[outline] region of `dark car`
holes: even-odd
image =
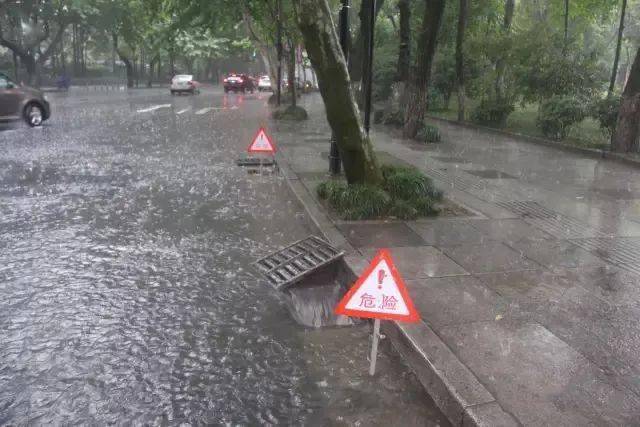
[[[17,84],[4,74],[0,73],[0,121],[4,122],[23,119],[32,127],[39,126],[50,117],[51,112],[50,105],[45,96],[41,91],[25,86]]]
[[[244,93],[248,91],[252,93],[255,91],[255,85],[254,81],[251,77],[244,74],[230,74],[223,80],[223,84],[225,93],[232,92],[240,92]]]

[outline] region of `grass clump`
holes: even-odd
[[[376,219],[388,217],[403,219],[414,219],[421,216],[429,216],[438,214],[437,203],[443,199],[443,193],[434,186],[431,180],[416,169],[392,166],[384,166],[382,170],[383,176],[383,182],[381,186],[375,186],[359,184],[349,185],[341,181],[332,180],[321,183],[317,188],[317,195],[328,203],[330,207],[336,211],[341,218],[348,220],[355,220]]]

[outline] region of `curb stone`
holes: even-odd
[[[393,321],[384,321],[383,326],[383,333],[391,339],[393,346],[414,373],[424,388],[451,423],[456,426],[508,427],[521,425],[502,408],[491,393],[483,386],[469,369],[462,363],[442,340],[423,322],[416,324],[405,324]],[[277,160],[289,187],[304,208],[314,224],[329,241],[348,252],[344,259],[344,267],[349,277],[358,277],[367,266],[367,260],[358,254],[329,218],[324,209],[315,200],[282,155],[278,155]]]
[[[530,143],[553,148],[563,151],[585,155],[591,158],[606,159],[636,167],[640,167],[640,158],[635,158],[619,153],[612,152],[608,150],[580,147],[556,142],[540,137],[502,130],[466,122],[461,122],[431,115],[425,117],[431,120],[443,122],[452,125],[466,128],[478,131],[483,131],[497,135],[521,140]]]

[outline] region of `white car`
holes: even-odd
[[[272,90],[270,78],[269,76],[262,76],[259,78],[258,85],[258,90],[261,91],[270,91]]]
[[[184,92],[192,94],[198,93],[197,82],[193,80],[193,75],[177,75],[172,78],[170,87],[170,91],[173,96],[177,93],[182,93]]]

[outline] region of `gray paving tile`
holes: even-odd
[[[521,219],[489,219],[483,220],[470,221],[470,224],[489,239],[495,240],[508,243],[517,242],[526,238],[533,240],[545,240],[552,239],[553,236],[530,225]]]
[[[488,169],[490,170],[467,170],[466,172],[472,175],[480,177],[484,179],[517,179],[517,177],[498,170]]]
[[[498,242],[488,242],[478,245],[460,245],[448,247],[442,247],[443,252],[449,256],[466,270],[472,273],[479,273],[534,269],[539,269],[540,265],[528,259],[522,254],[517,252],[503,244]]]
[[[463,275],[468,275],[469,273],[440,251],[433,247],[429,246],[421,247],[396,247],[388,248],[399,271],[404,279],[410,279],[432,277],[437,277]],[[375,255],[376,249],[368,249],[362,252],[367,259],[371,259]]]
[[[475,277],[479,279],[483,284],[497,293],[510,302],[517,303],[517,307],[523,310],[531,310],[535,309],[537,305],[545,305],[552,300],[561,298],[563,293],[568,289],[577,285],[575,281],[563,275],[558,274],[545,270],[528,270],[524,271],[517,271],[476,274]]]
[[[486,241],[486,237],[466,220],[461,221],[457,220],[434,220],[422,222],[407,222],[408,226],[424,239],[428,245],[439,246],[451,246],[463,244],[480,244]]]
[[[483,285],[479,280],[470,276],[455,276],[457,277],[433,278],[407,281],[409,292],[424,321],[437,330],[444,325],[478,321],[495,320],[505,316],[508,311],[507,303],[497,294]]]
[[[541,265],[548,267],[576,267],[584,265],[593,266],[599,266],[606,265],[606,262],[574,244],[566,240],[531,240],[527,239],[515,243],[511,243],[512,248],[518,251],[524,256],[535,261]]]
[[[640,413],[640,400],[635,394],[612,385],[602,371],[583,356],[541,325],[512,322],[479,322],[442,328],[439,334],[458,356],[496,397],[501,406],[524,425],[575,426],[600,425],[637,425]]]
[[[552,332],[607,372],[611,381],[625,386],[640,396],[640,326],[639,322],[640,310],[637,306],[613,306],[580,286],[575,286],[565,292],[561,298],[550,300],[544,305],[539,305],[533,314],[534,318]]]
[[[337,226],[344,235],[347,240],[356,248],[385,248],[389,247],[420,246],[427,246],[422,238],[403,223],[377,223],[373,224],[367,223],[361,224],[340,224]]]
[[[586,266],[574,269],[559,269],[555,274],[581,286],[611,304],[618,306],[636,305],[640,307],[640,275],[636,274],[608,265],[594,267]]]

